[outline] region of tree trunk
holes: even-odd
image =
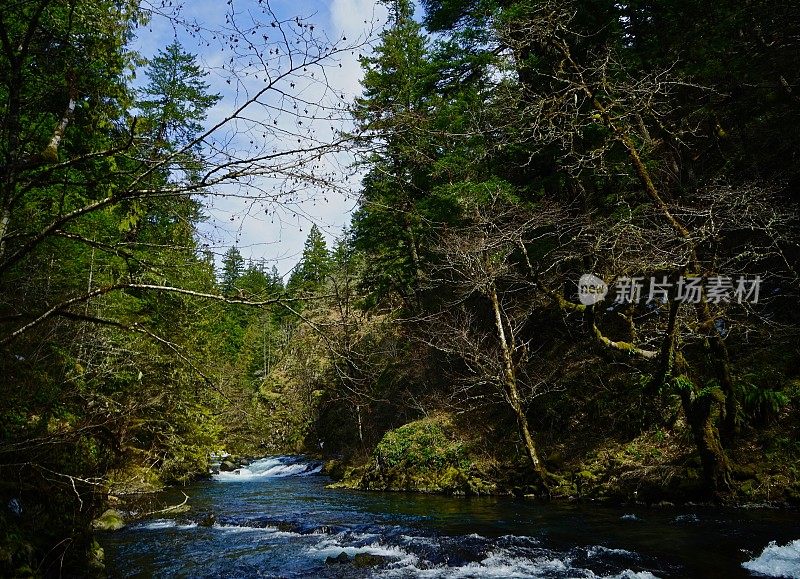
[[[6,239],[8,228],[10,221],[10,211],[7,207],[3,207],[0,211],[0,260],[5,256]]]
[[[677,337],[677,317],[680,306],[680,302],[673,298],[670,306],[668,322],[659,357],[659,366],[653,382],[652,392],[656,392],[665,384],[673,369],[675,352],[675,345]]]
[[[518,391],[512,353],[506,338],[499,302],[496,290],[492,284],[488,292],[488,296],[492,304],[498,340],[502,351],[504,383],[507,399],[516,416],[520,436],[525,446],[528,457],[542,485],[547,489],[547,472],[539,457],[534,440],[529,428],[527,419]]]
[[[712,391],[698,395],[694,381],[688,378],[689,372],[688,365],[680,352],[673,352],[676,373],[689,381],[679,392],[684,412],[692,432],[693,438],[700,457],[706,486],[715,496],[730,489],[730,465],[724,449],[721,443],[719,431],[714,420],[714,406],[721,401]]]
[[[700,321],[706,334],[716,376],[725,397],[724,414],[722,424],[722,438],[727,444],[736,433],[736,419],[738,411],[738,402],[730,370],[729,354],[724,341],[718,330],[707,301],[703,299],[696,307]]]
[[[528,425],[527,419],[524,410],[517,399],[517,403],[512,404],[514,410],[516,415],[519,431],[524,442],[527,454],[537,474],[546,487],[546,471],[542,463],[539,458],[535,444]],[[514,385],[512,392],[515,392],[516,389]]]
[[[704,481],[708,489],[716,495],[730,489],[730,466],[725,452],[720,441],[719,432],[714,424],[712,411],[715,400],[713,396],[706,395],[692,399],[691,393],[684,389],[681,393],[681,399],[700,457],[703,470]]]

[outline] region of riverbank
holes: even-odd
[[[703,481],[701,463],[689,441],[681,433],[679,424],[671,434],[661,430],[649,431],[628,439],[603,438],[601,442],[591,445],[565,439],[546,456],[545,463],[549,473],[547,490],[533,477],[530,464],[520,452],[496,452],[487,452],[450,416],[441,414],[407,424],[386,434],[371,455],[332,459],[326,463],[324,472],[334,479],[333,487],[382,491],[403,491],[460,495],[508,495],[564,501],[599,501],[611,504],[680,504],[704,502],[736,506],[800,507],[800,488],[796,443],[774,444],[780,438],[766,434],[763,439],[771,442],[769,448],[756,438],[743,436],[729,452],[732,460],[730,488],[724,493],[710,494]]]

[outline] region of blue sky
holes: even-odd
[[[345,183],[343,171],[334,177],[342,186],[340,191],[322,193],[312,189],[298,199],[271,206],[250,203],[244,198],[217,197],[205,203],[209,221],[201,226],[203,241],[219,256],[231,245],[237,245],[245,258],[266,259],[269,265],[274,263],[283,275],[295,265],[312,223],[316,223],[331,242],[349,222],[351,212],[355,205],[359,185],[357,175]],[[199,64],[210,71],[205,80],[211,85],[211,91],[223,95],[220,103],[210,111],[206,124],[210,126],[230,112],[248,90],[250,79],[240,77],[236,82],[229,84],[231,77],[226,65],[232,53],[227,49],[221,49],[212,32],[201,32],[202,39],[165,17],[154,15],[149,24],[139,29],[131,47],[147,59],[177,38],[186,51],[197,55]],[[279,19],[300,17],[315,27],[314,35],[337,39],[347,38],[348,43],[375,36],[386,20],[386,9],[374,0],[333,0],[328,2],[304,0],[273,0],[269,5]],[[222,0],[191,0],[183,5],[178,17],[186,21],[195,21],[203,28],[214,30],[226,26],[226,12],[233,8],[242,23],[252,22],[249,15],[258,12],[259,0],[234,0],[231,5]],[[338,99],[349,103],[361,92],[360,85],[361,72],[356,51],[347,51],[324,72]],[[319,87],[297,88],[311,101],[330,97],[321,94]],[[348,158],[339,156],[331,160],[340,166],[348,165]],[[317,134],[331,133],[329,120]],[[264,179],[261,188],[270,188],[270,179]],[[320,125],[321,121],[312,119],[305,125]],[[333,173],[337,171],[329,162],[326,167]],[[281,143],[271,142],[269,146],[282,147]],[[143,74],[136,81],[143,82]]]

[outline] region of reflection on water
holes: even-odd
[[[506,498],[461,498],[399,493],[373,493],[325,489],[328,479],[315,474],[320,466],[285,456],[256,461],[238,474],[226,473],[185,490],[191,497],[192,511],[178,518],[147,521],[101,537],[111,572],[118,576],[253,577],[602,577],[633,578],[668,577],[748,577],[757,572],[800,578],[800,529],[796,513],[696,508],[667,509],[613,508],[596,505],[544,505]],[[343,552],[349,558],[347,563],[325,563]],[[361,553],[378,557],[353,561]]]

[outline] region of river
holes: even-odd
[[[275,457],[257,461],[237,474],[224,473],[184,489],[190,497],[191,511],[169,518],[146,520],[100,536],[111,575],[125,577],[454,577],[637,578],[782,576],[800,578],[800,519],[796,512],[755,509],[724,509],[694,506],[677,508],[611,507],[592,504],[544,504],[501,497],[464,498],[400,493],[381,493],[326,489],[329,479],[318,474],[320,465],[295,457]],[[367,568],[357,567],[352,558],[361,552],[382,556],[378,564]],[[351,560],[346,563],[325,562],[345,552]],[[184,497],[176,490],[167,498],[177,502]]]

